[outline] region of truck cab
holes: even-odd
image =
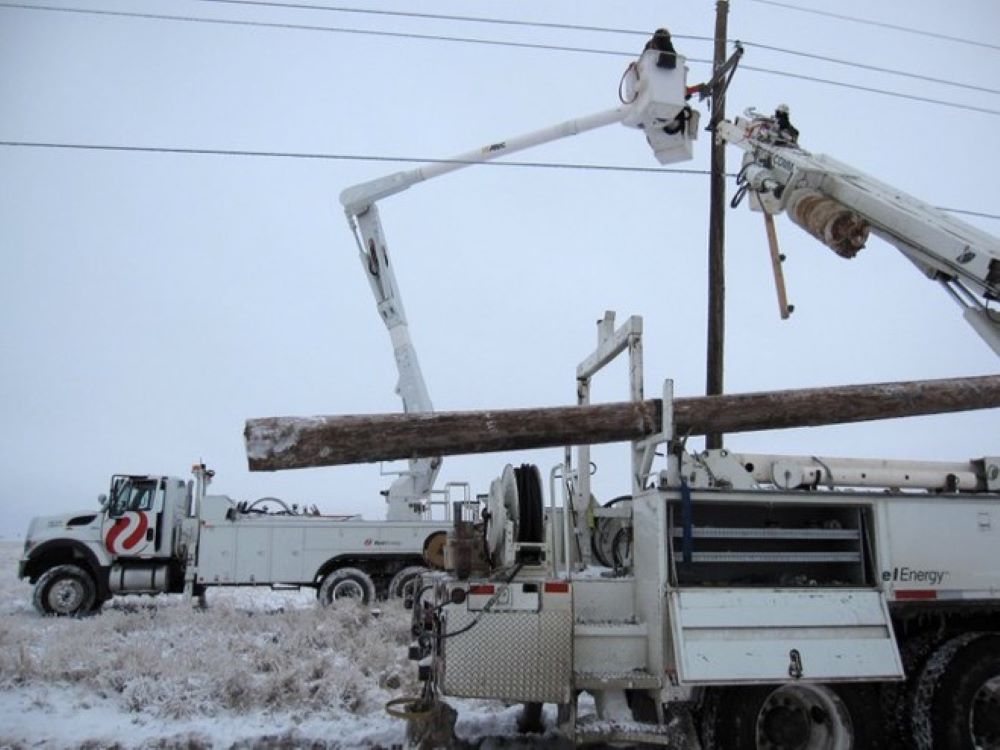
[[[184,519],[193,517],[194,505],[191,485],[177,478],[156,476],[115,475],[111,479],[110,493],[104,511],[105,518],[102,527],[102,538],[107,551],[116,557],[144,559],[176,557],[183,547],[184,535],[180,533],[184,527]]]
[[[75,615],[97,610],[114,594],[125,589],[162,590],[169,580],[171,569],[180,570],[194,525],[183,521],[191,517],[191,486],[177,477],[142,475],[114,475],[111,481],[109,494],[99,496],[99,510],[36,518],[30,524],[19,568],[19,577],[35,584],[34,605],[43,614]]]

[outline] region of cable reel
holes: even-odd
[[[524,464],[516,468],[508,463],[499,478],[492,481],[487,500],[486,546],[489,556],[495,565],[513,562],[514,549],[508,549],[508,542],[537,544],[544,541],[543,499],[541,477],[538,467],[530,464]]]

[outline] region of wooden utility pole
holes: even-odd
[[[276,417],[247,420],[245,434],[249,467],[253,472],[377,461],[625,441],[656,434],[662,430],[662,401],[654,400],[594,405],[491,411],[306,417]],[[1000,407],[1000,375],[964,378],[819,388],[673,399],[673,407],[676,435],[700,435],[716,432],[741,432],[832,424]]]
[[[715,125],[725,117],[725,77],[718,75],[725,62],[728,12],[729,7],[728,0],[717,0],[713,64],[713,74],[716,78],[711,96],[712,116],[709,129],[712,137],[711,153],[708,284],[708,312],[706,394],[710,396],[724,393],[725,270],[724,257],[726,196],[725,181],[725,144],[715,138]],[[706,448],[722,448],[722,432],[711,432],[706,437]]]

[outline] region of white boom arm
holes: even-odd
[[[750,113],[750,119],[737,118],[735,123],[720,122],[717,136],[745,151],[739,182],[741,191],[751,193],[751,208],[773,214],[786,210],[791,220],[844,257],[853,257],[864,245],[870,231],[897,248],[930,278],[939,281],[962,307],[964,318],[1000,356],[1000,310],[990,309],[987,302],[1000,300],[1000,240],[923,202],[827,156],[806,152],[782,134],[773,119]]]
[[[399,375],[397,389],[407,413],[429,413],[433,407],[409,332],[401,297],[389,256],[376,202],[426,180],[539,145],[616,123],[642,129],[658,160],[663,163],[690,159],[697,132],[698,113],[686,106],[686,67],[682,56],[676,55],[676,66],[668,69],[656,66],[660,53],[652,50],[644,53],[628,70],[625,77],[627,104],[506,140],[488,144],[479,149],[356,185],[342,191],[340,199],[357,242],[361,262],[376,300],[378,311],[390,334]],[[389,491],[388,520],[418,519],[434,484],[441,462],[440,458],[411,460],[409,470],[395,481]]]

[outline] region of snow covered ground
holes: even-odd
[[[409,614],[400,605],[387,604],[378,618],[354,606],[320,610],[311,591],[281,593],[263,589],[209,590],[207,611],[194,610],[178,596],[115,598],[96,616],[79,620],[40,617],[31,606],[31,587],[15,577],[22,542],[0,541],[0,748],[304,748],[392,747],[404,744],[405,724],[384,712],[387,700],[418,693],[415,670],[407,658]],[[459,712],[457,735],[468,740],[515,735],[518,708],[480,701],[450,701]]]

